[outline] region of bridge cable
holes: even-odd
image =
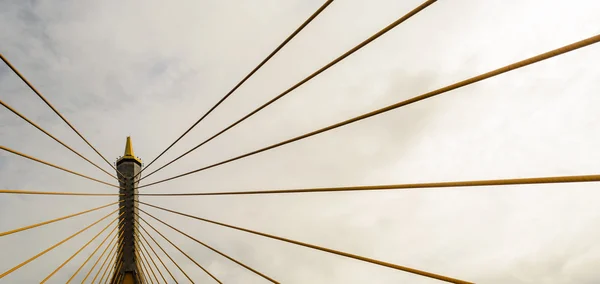
[[[307,188],[272,190],[239,191],[217,192],[178,193],[152,193],[134,194],[141,196],[205,196],[228,195],[248,195],[271,194],[309,193],[324,192],[338,192],[361,191],[389,190],[406,189],[429,188],[464,187],[489,186],[512,185],[541,184],[566,183],[585,182],[600,182],[600,175],[578,175],[574,176],[562,176],[540,177],[526,178],[506,179],[484,180],[458,181],[423,183],[401,184],[374,185],[364,186],[333,187]]]
[[[114,254],[110,261],[104,270],[98,283],[105,283],[109,280],[103,281],[105,278],[105,277],[109,271],[114,270],[114,267],[117,263],[121,257],[123,252],[123,248],[121,245],[121,250]]]
[[[64,168],[45,161],[36,158],[19,152],[15,150],[0,145],[0,149],[20,156],[52,167],[87,179],[113,187],[120,188],[120,187],[91,177],[72,171]]]
[[[399,102],[364,114],[296,137],[261,149],[257,150],[208,166],[151,183],[138,187],[141,188],[178,178],[218,166],[262,152],[282,146],[303,139],[349,124],[411,104],[469,85],[498,75],[554,57],[598,42],[600,39],[600,34],[588,38],[526,59],[488,72],[447,86],[404,101]]]
[[[86,279],[90,276],[94,269],[103,257],[109,250],[110,247],[110,253],[115,248],[119,246],[122,241],[122,235],[120,235],[117,231],[117,233],[113,238],[107,245],[101,254],[98,258],[94,263],[82,281],[84,284]]]
[[[143,253],[140,247],[137,242],[134,233],[134,243],[136,256],[142,263],[142,264],[146,270],[146,273],[148,273],[150,279],[153,284],[155,279],[157,283],[161,283],[160,282],[151,266],[146,257]],[[150,276],[151,276],[155,277],[154,278],[153,280]],[[148,271],[149,271],[151,272],[149,274]]]
[[[149,279],[151,284],[154,284],[154,281],[151,276],[153,276],[148,272],[149,270],[146,264],[147,261],[140,256],[140,254],[139,250],[136,250],[135,253],[141,264],[141,265],[145,272],[145,275],[147,275],[147,279]],[[157,281],[159,280],[155,277],[155,278]]]
[[[119,281],[121,274],[117,274],[116,270],[117,271],[120,269],[122,262],[115,268],[115,270],[110,272],[112,276],[107,279],[110,279],[110,282],[104,282],[111,284],[122,283]]]
[[[123,283],[123,280],[125,276],[125,273],[122,273],[121,275],[120,273],[115,284],[119,284]]]
[[[186,256],[186,257],[200,268],[212,278],[219,283],[223,283],[213,275],[209,272],[197,262],[172,242],[157,229],[136,213],[134,212],[135,215],[147,225],[168,242],[179,251]],[[188,279],[193,283],[194,283],[188,275],[176,264]],[[139,226],[142,227],[143,229],[143,226]]]
[[[11,230],[3,232],[0,232],[0,237],[27,230],[48,224],[67,219],[81,215],[98,210],[117,204],[119,201],[115,202],[114,202],[98,207],[83,211],[73,214],[42,222]]]
[[[25,265],[41,256],[55,248],[66,242],[83,232],[107,218],[111,215],[119,210],[120,209],[115,210],[89,225],[70,236],[50,247],[39,253],[27,260],[21,263],[1,274],[0,275],[0,279],[20,268]]]
[[[140,259],[140,261],[136,261],[136,266],[139,273],[137,273],[137,275],[141,283],[148,283],[147,279],[146,281],[146,276],[143,271],[140,265],[141,261]]]
[[[123,279],[125,276],[124,272],[123,274],[120,274],[118,278],[116,283],[114,284],[118,284],[123,283]]]
[[[108,261],[108,260],[113,258],[113,251],[114,253],[116,248],[117,254],[119,250],[120,251],[123,244],[123,238],[121,235],[119,238],[119,243],[112,247],[110,251],[106,256],[106,257],[99,268],[91,283],[93,284],[97,278],[104,269],[104,267]]]
[[[135,235],[135,238],[138,244],[138,247],[142,246],[140,247],[144,250],[142,252],[143,256],[145,253],[145,257],[149,258],[152,263],[165,283],[169,283],[168,282],[162,273],[160,269],[154,260],[144,244],[140,239],[139,236],[140,234],[138,230]],[[159,281],[158,281],[159,283],[161,282]]]
[[[170,225],[158,218],[152,215],[136,206],[136,208],[150,217],[161,223],[166,226],[191,239],[209,249],[234,262],[245,268],[266,279],[272,282],[273,283],[279,283],[279,282],[271,278],[244,264],[221,252],[202,242],[193,237],[174,227]]]
[[[38,195],[52,195],[75,196],[118,196],[123,195],[125,194],[111,193],[88,193],[66,192],[54,192],[38,191],[20,190],[16,190],[0,189],[0,194],[15,194]]]
[[[120,270],[123,264],[123,261],[120,261],[118,258],[117,260],[116,258],[115,263],[116,264],[110,265],[110,269],[108,273],[108,276],[105,282],[104,281],[105,284],[110,282],[111,284],[115,282],[117,275],[115,274],[119,273]],[[118,261],[118,265],[117,263]]]
[[[45,283],[49,279],[57,272],[61,269],[70,261],[97,238],[105,231],[125,213],[123,212],[112,221],[108,224],[99,232],[91,239],[85,244],[66,260],[58,267],[45,278],[40,282],[40,284]],[[115,225],[115,229],[117,228]]]
[[[170,271],[159,255],[154,249],[151,244],[150,244],[142,233],[141,233],[139,224],[136,223],[135,225],[137,228],[138,234],[137,234],[146,245],[146,246],[150,248],[150,249],[162,265],[163,267],[168,273],[176,284],[178,284],[178,282],[174,276]],[[168,283],[169,282],[165,280],[163,276],[164,281]]]
[[[300,26],[291,34],[274,50],[236,85],[220,100],[210,109],[197,121],[168,147],[140,171],[136,176],[138,175],[148,167],[152,164],[164,154],[189,132],[207,116],[214,110],[232,94],[252,76],[264,65],[289,42],[326,8],[334,1],[332,0],[328,0],[315,12]]]
[[[342,256],[378,265],[415,274],[435,279],[452,283],[469,284],[473,283],[456,279],[432,273],[398,265],[378,260],[360,256],[348,253],[327,248],[280,237],[243,228],[218,222],[183,213],[139,201],[136,202],[142,204],[176,214],[190,218],[237,230],[273,239],[293,244]],[[149,215],[143,209],[137,209]]]
[[[68,121],[65,117],[61,115],[59,111],[53,107],[47,99],[39,92],[37,90],[4,56],[0,52],[0,57],[11,70],[31,89],[39,98],[45,102],[47,106],[51,108],[74,132],[90,147],[115,171],[119,172],[97,149],[92,146],[88,140],[84,138],[82,134]]]
[[[0,104],[2,105],[9,110],[45,134],[69,150],[92,165],[108,175],[118,180],[118,177],[110,173],[99,166],[63,142],[42,128],[22,114],[5,103],[1,100],[0,99]]]
[[[110,231],[103,240],[96,248],[86,259],[73,274],[69,279],[68,278],[67,284],[71,282],[75,277],[91,259],[95,254],[109,238],[110,236],[114,235],[113,237],[107,246],[108,247],[112,242],[116,240],[118,234],[114,234],[117,230],[117,229],[121,229],[123,220],[121,220],[117,225],[117,226]]]
[[[112,250],[111,251],[111,252],[107,257],[100,268],[99,269],[96,275],[92,281],[92,283],[94,283],[96,278],[99,276],[101,271],[105,271],[101,274],[101,278],[99,279],[99,283],[101,283],[110,267],[112,265],[117,261],[122,254],[123,250],[123,242],[122,240],[116,251]],[[107,263],[106,269],[104,269],[104,267]],[[114,254],[111,253],[114,251]]]
[[[198,148],[235,126],[286,95],[323,72],[341,61],[350,55],[359,50],[381,36],[426,8],[438,0],[429,0],[419,6],[378,32],[348,51],[324,66],[307,77],[294,85],[282,93],[256,109],[206,140],[164,165],[144,177],[141,178],[140,181],[148,177]]]
[[[162,247],[152,236],[137,220],[135,222],[137,223],[138,227],[142,229],[159,248],[176,266],[192,283],[194,283],[191,279],[187,274],[167,252]],[[176,283],[178,283],[175,279],[174,277],[173,277]],[[144,237],[142,233],[142,237]]]
[[[140,255],[142,260],[143,259],[144,262],[147,267],[146,269],[151,273],[156,283],[160,283],[160,281],[157,276],[152,266],[148,260],[148,258],[147,258],[139,244],[139,242],[134,236],[134,243],[137,249],[136,251],[136,255],[137,253],[139,258]]]
[[[109,276],[105,282],[105,284],[107,283],[112,284],[120,283],[119,280],[121,274],[117,274],[121,267],[123,262],[119,262],[119,264],[113,270],[112,267],[110,273],[109,271]]]

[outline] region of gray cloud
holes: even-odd
[[[204,1],[88,2],[0,1],[0,50],[110,161],[122,154],[125,135],[132,135],[136,154],[148,162],[194,122],[320,5],[321,1],[208,2]],[[600,160],[599,137],[589,130],[598,128],[598,60],[598,46],[592,46],[385,114],[217,168],[145,189],[149,192],[182,192],[357,185],[595,173]],[[200,216],[479,283],[595,283],[600,280],[595,268],[600,255],[595,239],[599,238],[596,184],[585,184],[413,190],[380,192],[267,196],[223,196],[184,198],[146,197],[146,201]],[[143,182],[151,182],[232,157],[422,93],[598,33],[597,4],[589,1],[457,1],[441,1],[240,125]],[[243,116],[420,3],[420,1],[336,1],[332,5],[213,114],[155,164],[161,165]],[[438,283],[428,279],[333,256],[150,209],[147,211],[283,283]],[[58,191],[109,192],[113,189],[4,153],[0,153],[0,184],[1,188]],[[0,232],[109,203],[113,198],[2,196],[0,203]],[[104,180],[109,178],[7,111],[0,111],[0,144]],[[103,162],[5,67],[0,67],[0,98],[102,166]],[[0,238],[0,270],[5,271],[105,214],[107,210]],[[178,234],[156,224],[166,235],[226,283],[266,283],[263,279]],[[3,279],[0,283],[37,283],[98,232],[105,222]],[[211,279],[159,237],[155,237],[197,282]],[[62,284],[101,240],[96,241],[50,280]],[[178,280],[185,277],[172,266]]]

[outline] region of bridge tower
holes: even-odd
[[[131,138],[127,137],[124,156],[119,158],[116,163],[117,173],[120,180],[120,198],[122,208],[119,213],[124,213],[119,217],[122,225],[119,230],[119,237],[122,237],[122,249],[118,253],[116,261],[113,265],[115,265],[115,271],[111,283],[117,283],[118,279],[122,279],[121,283],[136,284],[141,282],[140,278],[142,273],[138,269],[139,265],[137,257],[140,252],[136,252],[135,229],[138,219],[138,211],[134,205],[134,199],[138,200],[137,192],[138,183],[140,178],[139,174],[142,164],[140,159],[134,155]]]

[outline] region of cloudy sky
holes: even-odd
[[[22,1],[0,0],[0,50],[110,162],[122,155],[126,136],[132,136],[136,155],[148,163],[203,114],[322,4],[323,0],[198,1]],[[600,46],[591,46],[507,74],[255,156],[141,190],[147,193],[229,191],[589,174],[597,174],[600,167],[600,118],[600,64]],[[142,197],[144,201],[220,221],[478,283],[599,283],[600,220],[598,183],[577,184],[405,190],[394,191],[246,196],[181,197]],[[246,121],[141,183],[149,183],[227,159],[600,33],[599,2],[587,0],[442,0]],[[336,0],[236,93],[150,168],[155,168],[208,138],[420,4],[422,0]],[[283,283],[441,283],[433,280],[223,228],[152,209],[147,211]],[[115,189],[3,152],[0,156],[0,189],[115,193]],[[3,108],[0,112],[0,144],[108,182],[110,178]],[[5,196],[0,197],[0,232],[110,203],[115,197]],[[15,108],[101,166],[110,168],[4,65],[0,63],[0,99]],[[106,209],[65,221],[0,238],[0,271],[4,272],[111,211]],[[151,222],[225,283],[268,283],[261,278],[156,222]],[[97,233],[109,219],[4,278],[0,283],[37,283]],[[197,282],[211,282],[206,274],[160,238],[156,238]],[[50,283],[64,283],[98,244],[101,237],[52,278]],[[185,277],[171,264],[170,269],[184,283]],[[81,281],[90,264],[75,279]]]

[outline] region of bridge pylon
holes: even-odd
[[[136,243],[136,227],[138,216],[138,211],[134,205],[134,200],[138,200],[137,191],[138,184],[140,177],[138,174],[140,172],[142,165],[141,159],[134,155],[131,138],[127,137],[124,155],[117,160],[116,165],[120,186],[120,194],[119,198],[122,207],[119,213],[122,213],[119,221],[123,224],[119,229],[119,236],[122,241],[122,247],[121,251],[117,252],[117,257],[114,264],[115,268],[115,272],[110,283],[119,283],[136,284],[141,283],[142,272],[137,269],[142,266],[137,258],[138,253]]]

